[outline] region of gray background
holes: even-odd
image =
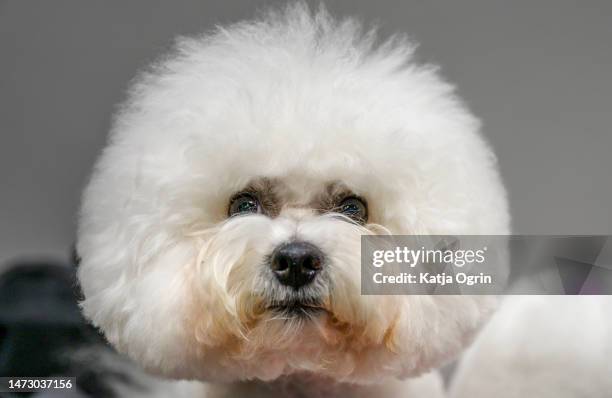
[[[502,172],[510,193],[516,233],[588,234],[612,233],[612,137],[610,120],[612,91],[612,1],[549,0],[541,1],[397,1],[345,0],[328,2],[328,7],[337,14],[352,14],[381,24],[383,34],[402,30],[421,42],[420,59],[441,64],[444,75],[458,84],[459,92],[485,123],[485,131],[499,155]],[[136,71],[169,47],[175,34],[194,34],[215,25],[250,17],[256,9],[274,1],[150,1],[0,1],[0,264],[9,259],[46,256],[65,259],[73,240],[79,196],[93,162],[105,140],[113,107],[122,97],[127,84]]]

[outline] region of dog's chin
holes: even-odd
[[[272,302],[266,309],[275,316],[294,318],[310,318],[322,315],[328,312],[321,303],[320,301],[316,300],[288,300],[280,302]]]

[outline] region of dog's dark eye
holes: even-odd
[[[354,197],[350,197],[343,200],[338,207],[338,212],[339,212],[351,218],[361,222],[366,222],[368,214],[366,204],[361,199]]]
[[[257,198],[251,194],[243,193],[233,198],[230,202],[228,213],[229,217],[237,215],[255,213],[262,213],[262,209],[260,204]]]

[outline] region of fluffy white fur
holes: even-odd
[[[509,398],[535,397],[546,398],[608,397],[612,390],[612,323],[609,318],[612,305],[612,296],[511,296],[506,300],[463,359],[452,384],[450,394],[454,398],[486,398],[490,397]]]
[[[482,296],[360,296],[360,235],[367,233],[424,234],[508,234],[509,222],[505,193],[498,174],[495,157],[479,133],[480,124],[433,67],[414,62],[414,44],[399,36],[382,42],[353,19],[335,21],[323,9],[313,14],[299,3],[256,20],[223,27],[200,37],[179,39],[175,51],[138,78],[116,118],[110,138],[84,194],[78,234],[78,251],[83,260],[78,274],[84,294],[83,311],[115,347],[154,373],[174,378],[209,381],[209,396],[234,396],[245,383],[267,389],[265,381],[307,388],[309,397],[363,389],[363,396],[407,396],[427,383],[433,396],[440,391],[439,381],[431,375],[400,383],[389,380],[419,376],[447,362],[465,347],[493,309],[494,299]],[[281,318],[266,309],[266,301],[289,294],[272,282],[264,260],[278,244],[295,238],[313,242],[327,254],[326,278],[304,292],[324,298],[325,314],[307,319]],[[228,199],[255,178],[272,178],[283,184],[288,199],[277,218],[256,215],[227,219]],[[370,219],[364,227],[318,212],[306,206],[329,182],[340,182],[369,202]]]

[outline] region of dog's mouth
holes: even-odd
[[[272,303],[268,306],[268,310],[281,315],[288,316],[306,317],[319,314],[326,311],[320,302],[316,301],[308,301],[292,300],[290,301],[276,302]]]

